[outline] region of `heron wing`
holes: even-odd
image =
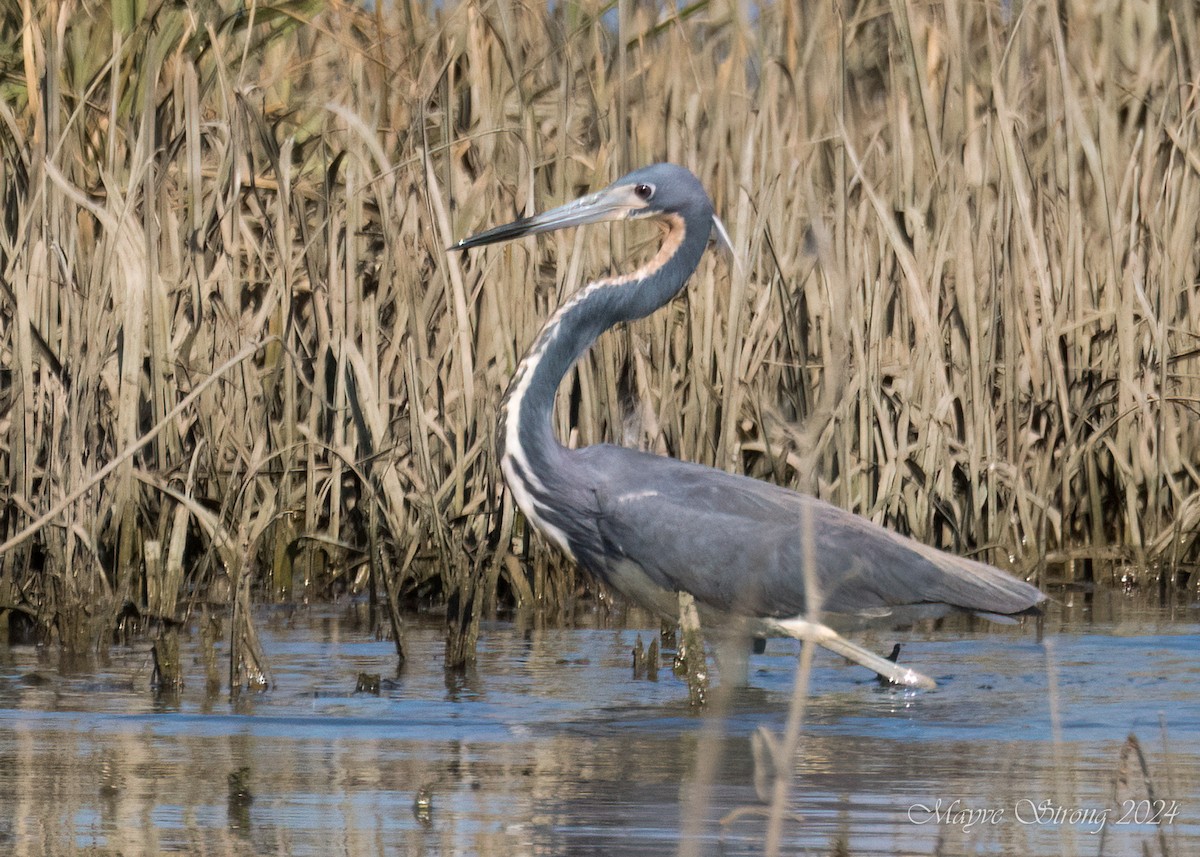
[[[754,479],[664,457],[606,445],[581,449],[590,473],[601,474],[596,484],[597,526],[606,554],[632,561],[661,588],[690,592],[698,601],[727,612],[755,616],[785,617],[802,614],[808,606],[804,568],[811,561],[824,612],[862,617],[883,617],[907,607],[941,605],[962,610],[1009,614],[1027,610],[1045,597],[1034,587],[986,564],[943,553],[818,499]]]

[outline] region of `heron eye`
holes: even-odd
[[[642,183],[635,186],[634,191],[635,195],[644,201],[650,200],[654,196],[655,188],[651,185]]]

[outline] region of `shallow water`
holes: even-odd
[[[674,854],[685,840],[703,854],[761,854],[765,828],[751,737],[759,728],[782,731],[791,699],[799,646],[776,641],[752,661],[752,686],[703,717],[688,710],[686,687],[664,667],[657,682],[631,679],[630,651],[638,632],[648,642],[653,630],[523,629],[511,623],[487,624],[481,632],[479,666],[469,677],[447,677],[441,667],[442,635],[435,623],[415,624],[408,633],[409,663],[397,677],[392,646],[368,638],[350,607],[263,614],[259,622],[277,684],[266,693],[207,695],[198,633],[182,642],[189,683],[178,697],[159,697],[151,690],[148,646],[115,650],[106,662],[65,674],[52,653],[25,646],[0,651],[0,854],[74,854],[515,855]],[[817,655],[784,828],[784,853],[829,854],[839,842],[853,855],[1056,854],[1200,854],[1200,608],[1146,608],[1112,593],[1088,605],[1056,604],[1049,610],[1041,643],[1034,628],[959,624],[936,631],[858,638],[884,652],[901,640],[903,660],[940,681],[937,691],[882,690],[867,672],[823,652]],[[380,696],[354,692],[360,671],[385,676]],[[1129,735],[1137,736],[1149,778],[1127,749]]]

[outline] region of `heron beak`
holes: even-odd
[[[637,197],[629,185],[613,186],[542,213],[523,218],[511,223],[489,229],[464,239],[449,247],[449,251],[460,251],[474,247],[506,241],[529,235],[592,223],[625,219],[637,216],[641,210],[647,207],[645,202]]]

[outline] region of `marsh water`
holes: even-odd
[[[408,662],[397,674],[393,646],[369,636],[361,605],[265,611],[257,618],[277,683],[270,691],[238,695],[206,689],[201,641],[194,629],[182,638],[187,684],[179,695],[154,693],[148,644],[115,649],[99,662],[65,668],[53,651],[15,646],[0,650],[0,853],[19,855],[281,854],[296,855],[472,855],[675,854],[683,841],[703,855],[762,854],[769,761],[754,751],[757,730],[782,731],[792,700],[799,646],[776,640],[752,660],[751,686],[700,715],[688,707],[686,686],[664,665],[655,681],[632,678],[630,653],[638,634],[648,643],[657,627],[544,629],[518,622],[484,624],[475,671],[451,676],[442,669],[443,637],[436,619],[412,620],[407,632]],[[938,629],[861,638],[882,651],[903,642],[902,659],[939,680],[938,690],[918,692],[883,689],[864,670],[818,652],[784,820],[784,853],[873,855],[1036,854],[1200,854],[1200,610],[1195,603],[1160,604],[1113,594],[1058,597],[1041,629],[961,622]],[[381,674],[378,693],[356,690],[359,673]]]

